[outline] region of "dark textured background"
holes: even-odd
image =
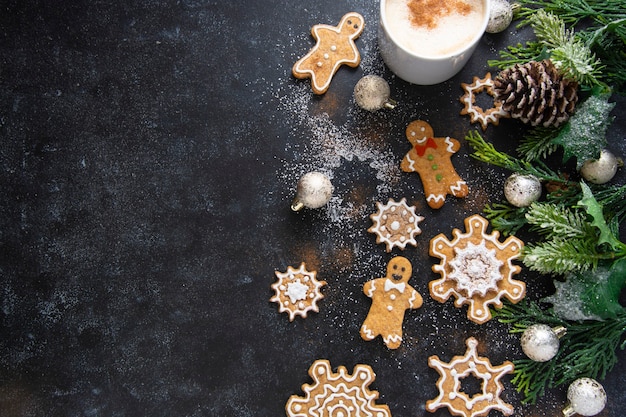
[[[465,351],[464,338],[474,335],[481,343],[480,352],[495,364],[521,357],[518,340],[495,320],[479,327],[466,320],[466,310],[435,302],[428,295],[427,282],[438,277],[429,269],[436,260],[428,256],[428,239],[463,226],[463,219],[502,197],[502,185],[507,174],[470,159],[466,142],[453,160],[472,192],[466,200],[449,199],[439,212],[427,208],[418,175],[398,173],[397,166],[409,147],[403,132],[409,121],[420,118],[431,122],[437,135],[461,138],[474,126],[460,113],[460,84],[489,71],[485,61],[507,45],[526,38],[512,27],[503,34],[484,36],[474,57],[461,73],[448,82],[433,87],[414,87],[392,76],[381,61],[377,47],[378,1],[125,1],[5,1],[0,2],[0,380],[0,416],[281,416],[287,399],[309,381],[307,369],[315,359],[328,358],[334,367],[368,363],[378,375],[372,387],[395,416],[449,416],[446,408],[431,414],[424,410],[425,401],[436,396],[437,373],[426,365],[429,354],[446,360]],[[402,252],[415,266],[411,283],[424,297],[424,307],[406,313],[403,345],[396,351],[387,350],[380,340],[363,342],[358,331],[371,303],[360,291],[364,282],[383,275],[390,257],[367,230],[376,202],[405,197],[425,218],[417,247]],[[341,68],[325,96],[312,96],[309,82],[291,78],[291,65],[314,45],[308,30],[316,23],[336,24],[348,10],[363,13],[367,27],[357,43],[364,60],[358,69]],[[327,283],[319,312],[291,322],[269,301],[274,273],[303,262]],[[318,169],[330,175],[336,190],[332,201],[323,209],[295,214],[288,208],[300,175]],[[392,112],[366,113],[354,105],[351,89],[359,78],[368,72],[386,77],[400,106]],[[503,398],[516,406],[516,416],[558,416],[564,404],[564,388],[550,390],[537,406],[519,406],[519,397],[507,379]],[[625,405],[625,354],[620,352],[620,362],[604,383],[610,400],[602,416],[622,416]],[[514,149],[523,128],[507,119],[483,133],[501,149]],[[612,149],[624,156],[624,100],[617,97],[616,120],[611,128]],[[528,298],[536,299],[551,292],[550,279],[534,277],[525,271],[518,277],[528,281]]]

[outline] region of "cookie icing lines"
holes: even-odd
[[[297,314],[305,318],[309,311],[319,312],[317,302],[324,297],[320,290],[322,286],[326,285],[326,281],[317,281],[315,271],[307,271],[303,262],[297,270],[289,266],[286,272],[282,273],[275,271],[275,274],[278,280],[270,286],[276,294],[269,301],[276,302],[279,306],[279,312],[288,312],[290,321],[293,321]]]
[[[504,263],[497,259],[495,249],[487,249],[484,239],[477,246],[469,241],[465,248],[454,248],[455,256],[450,262],[451,270],[449,278],[457,282],[457,287],[460,291],[464,291],[469,298],[476,294],[483,296],[490,290],[497,290],[497,282],[502,279],[500,268]]]
[[[455,306],[468,305],[467,317],[473,322],[481,324],[491,319],[490,304],[501,308],[503,296],[515,304],[525,296],[525,283],[511,278],[520,272],[521,268],[513,264],[513,260],[519,257],[524,243],[514,236],[510,236],[503,242],[499,242],[499,232],[487,233],[488,221],[479,215],[474,215],[464,219],[467,232],[463,233],[457,229],[453,230],[454,239],[450,241],[441,233],[430,241],[430,255],[439,258],[441,262],[432,266],[432,270],[440,274],[441,278],[429,282],[430,295],[439,302],[446,302],[451,296],[455,297]]]
[[[309,369],[309,375],[313,380],[313,384],[305,384],[301,386],[305,397],[291,395],[285,407],[288,417],[330,416],[337,417],[361,416],[382,417],[391,417],[391,413],[387,405],[376,404],[375,402],[379,395],[378,391],[370,390],[369,385],[375,380],[375,374],[370,366],[361,364],[356,365],[351,375],[344,366],[340,366],[336,372],[332,371],[329,360],[319,359],[314,362]]]
[[[511,362],[507,361],[498,366],[493,366],[488,358],[478,356],[476,349],[478,344],[475,338],[471,337],[466,340],[467,351],[463,356],[456,356],[448,363],[441,361],[437,355],[429,357],[429,366],[437,371],[440,375],[437,385],[439,392],[438,398],[427,401],[426,406],[427,410],[432,412],[439,408],[447,407],[452,414],[468,417],[486,416],[492,410],[497,410],[506,415],[512,415],[514,410],[511,405],[501,400],[500,396],[504,388],[500,380],[506,374],[513,372],[514,366]],[[481,381],[481,392],[471,396],[461,390],[461,381],[468,376],[474,376]]]

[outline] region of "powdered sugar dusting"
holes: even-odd
[[[368,132],[366,137],[353,122],[354,112],[348,112],[348,120],[342,124],[335,122],[328,112],[314,113],[310,88],[304,83],[285,84],[276,95],[280,107],[289,118],[284,122],[288,123],[294,140],[287,144],[287,150],[293,154],[293,161],[285,160],[278,175],[278,179],[283,182],[285,189],[292,189],[294,184],[300,176],[307,172],[315,170],[325,173],[332,180],[338,177],[346,168],[346,162],[353,162],[361,164],[367,169],[371,169],[377,181],[375,199],[391,191],[394,185],[400,178],[399,162],[389,147],[379,146],[380,140],[371,140],[372,135],[377,136],[381,133]],[[352,204],[346,204],[343,198],[335,196],[331,199],[325,212],[330,222],[344,224],[352,218],[360,218],[369,207],[356,207]],[[352,99],[344,106],[353,106]]]

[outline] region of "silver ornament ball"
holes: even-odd
[[[514,173],[506,179],[504,186],[504,194],[508,202],[514,206],[519,207],[526,207],[540,198],[542,191],[541,181],[533,175],[523,175],[518,173]]]
[[[616,174],[619,163],[618,158],[607,149],[603,149],[598,159],[591,159],[584,162],[580,170],[580,173],[583,178],[588,181],[595,184],[604,184],[611,180]]]
[[[507,29],[511,23],[513,18],[513,6],[506,0],[491,0],[490,5],[490,14],[488,23],[485,31],[488,33],[498,33]]]
[[[600,413],[606,405],[607,399],[606,393],[602,385],[595,380],[587,377],[583,377],[572,382],[568,388],[567,395],[569,403],[563,411],[564,416],[568,417],[577,414],[584,416],[594,416]]]
[[[390,89],[389,85],[382,77],[374,75],[366,75],[359,80],[355,86],[353,94],[357,105],[367,111],[373,112],[383,108],[387,108],[392,109],[396,106],[396,102],[390,98]]]
[[[316,171],[312,171],[303,175],[298,182],[296,196],[292,203],[291,207],[293,211],[299,211],[305,207],[314,209],[322,207],[330,201],[334,188],[329,178],[324,174]]]
[[[565,332],[565,328],[561,327],[554,329],[547,325],[543,324],[533,324],[525,329],[520,340],[523,352],[532,360],[538,362],[546,362],[552,359],[557,354],[560,345],[559,338]]]

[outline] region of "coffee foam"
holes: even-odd
[[[412,23],[411,16],[412,12],[409,7],[410,0],[388,0],[386,4],[386,19],[388,23],[388,29],[392,37],[405,49],[416,55],[435,58],[450,55],[465,48],[477,35],[487,9],[484,0],[463,0],[464,3],[470,6],[470,10],[466,15],[454,12],[440,16],[436,20],[436,26],[430,29],[425,25],[418,26]],[[424,7],[424,13],[429,13],[428,9]]]

